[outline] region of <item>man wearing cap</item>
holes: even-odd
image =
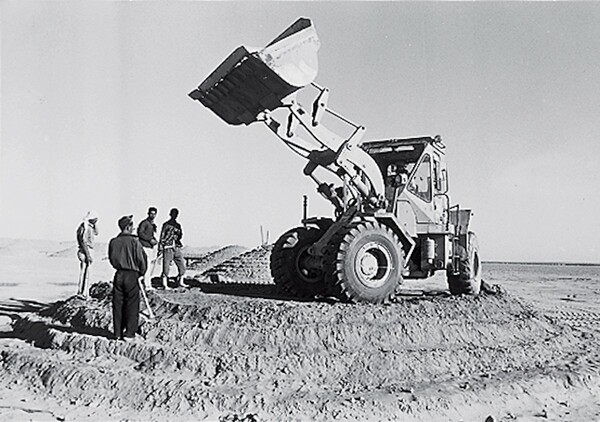
[[[176,280],[176,287],[182,287],[182,279],[186,270],[185,261],[183,257],[182,250],[183,245],[181,241],[183,234],[181,225],[176,220],[179,214],[178,208],[172,208],[169,213],[171,218],[162,225],[159,246],[159,250],[163,256],[163,267],[162,278],[165,288],[168,288],[168,281],[169,269],[172,261],[175,261],[178,270],[178,274]]]
[[[148,258],[153,257],[152,261],[153,265],[149,265],[144,278],[145,285],[147,289],[152,289],[151,276],[152,278],[152,271],[154,268],[157,257],[157,253],[154,252],[154,248],[158,242],[155,236],[157,230],[157,226],[154,222],[157,214],[157,207],[150,207],[148,210],[148,217],[141,221],[137,229],[137,233],[140,243],[141,243]]]
[[[119,218],[118,223],[121,233],[116,237],[110,240],[108,249],[109,261],[116,271],[113,281],[113,324],[115,338],[126,340],[133,339],[138,328],[139,321],[140,295],[138,279],[144,276],[147,268],[147,258],[139,239],[133,233],[134,227],[133,216],[129,215]]]
[[[89,211],[84,218],[78,227],[76,232],[76,236],[78,247],[77,255],[80,262],[80,268],[78,288],[78,297],[87,299],[89,287],[88,283],[89,277],[89,270],[93,260],[94,239],[98,234],[97,226],[98,216],[95,211]]]

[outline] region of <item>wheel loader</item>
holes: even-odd
[[[300,18],[261,50],[251,50],[242,46],[233,51],[189,96],[198,101],[230,125],[248,125],[261,122],[292,150],[308,161],[302,172],[316,183],[318,193],[333,205],[332,217],[308,217],[305,212],[300,225],[285,232],[273,245],[270,268],[275,283],[290,294],[300,298],[335,296],[345,301],[379,303],[390,301],[404,279],[424,279],[439,271],[445,271],[451,294],[478,294],[481,286],[481,266],[476,235],[469,230],[471,211],[451,204],[448,192],[448,173],[445,160],[445,146],[440,136],[364,140],[365,127],[351,121],[328,106],[329,90],[314,83],[318,68],[317,54],[320,42],[310,18]],[[308,108],[301,104],[301,99],[308,98]]]

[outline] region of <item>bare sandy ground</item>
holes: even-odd
[[[386,306],[348,305],[328,299],[302,303],[279,293],[269,282],[265,267],[269,250],[255,249],[223,261],[221,252],[212,264],[205,259],[188,281],[193,288],[149,294],[158,317],[143,325],[143,338],[130,343],[110,340],[110,298],[100,292],[94,300],[84,301],[72,297],[77,287],[77,260],[61,245],[2,241],[0,245],[0,264],[5,270],[0,283],[0,420],[204,420],[227,421],[278,420],[521,421],[600,421],[600,355],[599,267],[489,264],[483,267],[486,281],[502,285],[509,293],[471,297],[449,297],[443,275],[427,281],[407,281],[394,303]],[[92,270],[92,281],[109,281],[113,273],[107,262],[99,258]]]

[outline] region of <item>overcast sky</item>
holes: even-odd
[[[552,3],[214,2],[2,2],[1,9],[1,56],[0,237],[73,240],[76,226],[89,208],[99,212],[100,241],[118,234],[116,220],[123,214],[134,213],[138,222],[151,204],[159,208],[158,222],[166,221],[170,207],[179,207],[185,243],[197,246],[239,244],[251,247],[260,243],[260,225],[269,230],[272,242],[286,229],[298,225],[302,214],[302,194],[309,194],[310,214],[331,215],[331,206],[315,192],[315,185],[301,173],[305,161],[290,152],[263,124],[232,128],[187,95],[238,45],[262,47],[300,16],[311,18],[320,38],[318,83],[331,89],[329,106],[367,129],[365,139],[441,134],[446,143],[452,202],[475,211],[473,222],[486,260],[600,262],[599,140],[600,116],[600,3]]]

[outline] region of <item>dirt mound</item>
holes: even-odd
[[[112,283],[103,281],[96,283],[92,284],[89,289],[89,293],[90,297],[100,301],[112,301]]]
[[[219,248],[220,247],[195,247],[186,245],[182,249],[182,253],[188,264],[194,264],[197,260],[201,260]]]
[[[204,271],[212,267],[220,264],[248,250],[245,247],[237,245],[229,245],[215,250],[206,252],[197,256],[198,258],[190,259],[187,254],[183,255],[188,259],[189,264],[188,269],[196,271]]]
[[[273,284],[273,280],[269,268],[269,260],[272,249],[272,245],[264,245],[256,248],[226,261],[205,271],[201,276],[207,278],[214,282],[221,283],[262,284]]]
[[[599,369],[584,362],[600,362],[594,345],[567,326],[558,325],[507,294],[472,297],[400,297],[396,303],[385,306],[275,300],[201,293],[198,288],[181,292],[150,292],[150,300],[158,317],[141,327],[145,340],[126,342],[110,340],[111,312],[107,301],[83,301],[73,298],[15,323],[15,334],[48,352],[43,356],[30,350],[0,350],[0,365],[7,377],[23,377],[49,394],[92,406],[134,409],[147,420],[203,419],[219,420],[432,420],[460,406],[472,407],[472,396],[490,398],[482,412],[489,414],[516,396],[518,391],[548,388],[539,378],[555,385],[588,386]],[[509,375],[511,391],[498,397],[490,388]]]

